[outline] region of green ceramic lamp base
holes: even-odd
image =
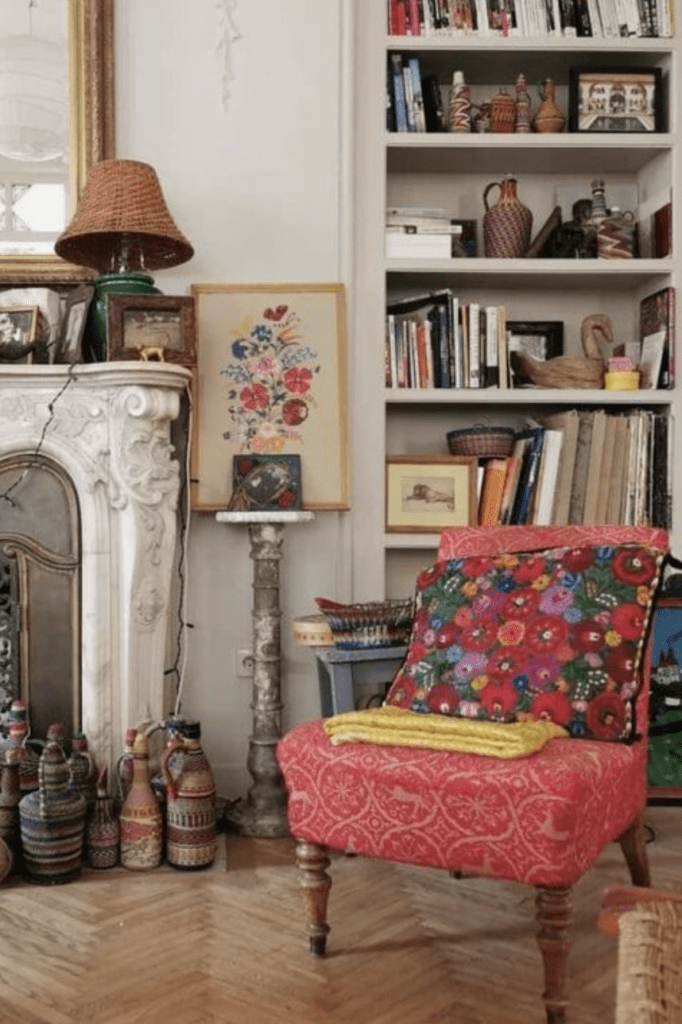
[[[159,294],[159,289],[155,287],[153,280],[149,275],[143,272],[123,271],[118,273],[109,273],[101,274],[94,280],[95,294],[89,310],[84,331],[82,346],[84,362],[104,362],[108,358],[107,335],[107,313],[106,304],[107,296],[114,293],[133,294]]]

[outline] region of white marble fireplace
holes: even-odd
[[[169,364],[150,362],[116,362],[75,367],[0,365],[0,459],[34,452],[39,443],[41,454],[61,467],[75,487],[80,508],[82,605],[81,610],[81,727],[98,762],[112,769],[122,748],[126,727],[163,718],[168,616],[176,542],[180,470],[170,442],[171,423],[179,414],[181,397],[191,376],[187,369]]]

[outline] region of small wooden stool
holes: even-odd
[[[363,665],[363,680],[370,685],[389,685],[403,661],[407,650],[406,645],[391,647],[348,650],[333,647],[313,648],[317,661],[322,717],[328,717],[341,713],[355,710],[353,670],[355,666]]]

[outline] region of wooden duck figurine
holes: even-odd
[[[524,353],[514,351],[511,355],[512,367],[515,373],[539,387],[550,388],[560,388],[601,389],[604,385],[605,362],[600,345],[600,340],[610,346],[614,340],[612,324],[610,319],[606,314],[599,313],[586,316],[581,325],[581,341],[585,357],[558,356],[547,360],[539,360]]]

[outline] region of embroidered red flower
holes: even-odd
[[[240,393],[240,400],[243,406],[248,409],[255,410],[266,408],[269,402],[269,393],[266,387],[258,383],[246,386]]]
[[[595,560],[594,550],[590,548],[576,548],[565,552],[562,559],[565,570],[571,572],[582,572],[593,564]]]
[[[495,641],[497,634],[497,625],[495,621],[490,618],[476,620],[461,630],[459,641],[463,649],[467,651],[481,651],[491,648]]]
[[[604,669],[612,679],[619,683],[625,683],[631,681],[633,677],[635,669],[637,650],[635,646],[630,643],[623,643],[610,651],[604,661]]]
[[[306,367],[292,367],[283,372],[282,379],[284,385],[287,390],[293,393],[302,394],[310,390],[313,373]]]
[[[604,740],[615,740],[621,736],[627,723],[626,706],[618,694],[614,692],[602,693],[589,703],[586,712],[586,721],[589,729],[596,738]]]
[[[511,684],[497,680],[489,680],[480,692],[480,702],[489,717],[498,720],[509,720],[514,718],[514,711],[517,699],[517,693]]]
[[[400,674],[396,679],[392,685],[390,693],[386,700],[388,704],[409,708],[414,698],[416,688],[412,679],[404,674]]]
[[[491,566],[491,559],[487,557],[472,557],[465,560],[461,570],[462,574],[469,577],[476,578],[488,572]]]
[[[282,409],[282,419],[285,424],[289,426],[296,426],[300,424],[307,418],[309,410],[307,405],[302,399],[290,399],[283,404]]]
[[[604,643],[605,632],[602,626],[597,622],[593,620],[585,620],[576,624],[571,631],[571,636],[573,644],[578,651],[585,653],[598,651],[603,647]]]
[[[640,585],[649,583],[654,579],[656,572],[656,561],[652,554],[641,548],[625,548],[617,551],[613,558],[612,567],[613,574],[616,578],[632,585]]]
[[[454,711],[459,701],[459,696],[454,688],[447,683],[443,682],[439,682],[434,685],[430,691],[427,699],[427,703],[430,709],[434,712],[447,715],[451,715]]]
[[[530,587],[523,587],[514,591],[507,597],[502,610],[502,617],[506,619],[521,620],[529,618],[537,610],[540,598],[538,591]]]
[[[517,581],[521,583],[530,583],[545,572],[545,558],[540,556],[535,556],[524,562],[521,562],[514,572],[514,576]]]
[[[454,622],[450,621],[444,624],[436,633],[435,642],[435,647],[442,649],[448,648],[452,646],[456,643],[458,636],[458,630]]]
[[[612,626],[624,640],[636,640],[642,635],[644,624],[644,609],[639,605],[635,603],[627,603],[620,606],[613,611],[611,617]]]
[[[542,615],[529,622],[526,628],[526,643],[533,654],[546,654],[557,650],[564,642],[568,635],[568,624],[559,616]]]
[[[493,652],[488,663],[488,675],[497,680],[510,681],[521,672],[526,662],[526,656],[525,652],[515,647],[502,647]]]
[[[447,570],[447,562],[443,561],[434,564],[420,573],[417,578],[417,590],[421,593],[439,579]]]
[[[550,721],[562,726],[566,725],[570,720],[572,712],[571,704],[566,695],[558,691],[540,694],[532,702],[530,712],[534,719]]]

